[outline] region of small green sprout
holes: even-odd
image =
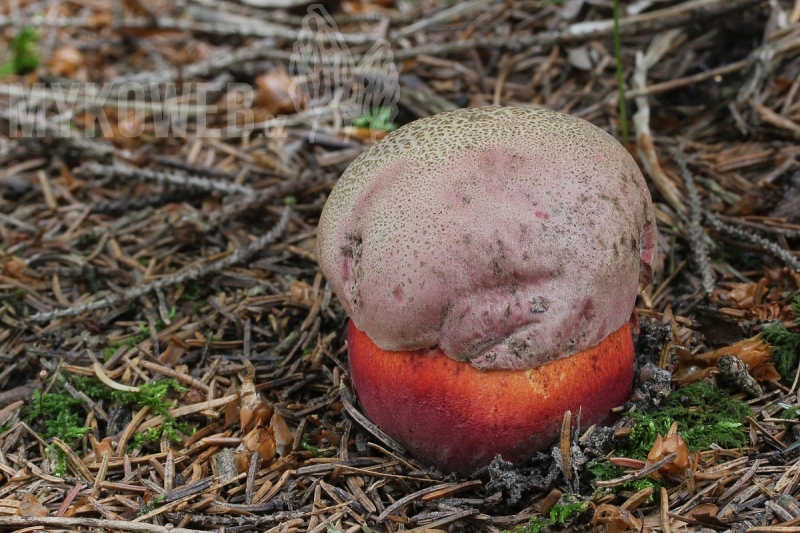
[[[558,504],[553,506],[549,513],[550,519],[553,524],[564,524],[576,516],[582,513],[588,509],[589,505],[587,501],[580,500],[577,496],[569,494],[564,494]]]
[[[63,477],[67,472],[67,462],[66,453],[58,447],[50,444],[45,450],[45,454],[52,465],[52,473],[58,477]]]
[[[182,300],[198,300],[202,294],[203,288],[202,284],[196,281],[191,281],[185,289],[180,298]]]
[[[521,525],[517,526],[512,530],[504,530],[500,533],[539,533],[545,527],[556,525],[562,525],[588,509],[589,503],[572,494],[565,494],[557,504],[552,507],[549,514],[549,518],[537,517],[532,517],[526,525]]]
[[[40,59],[37,46],[38,36],[37,32],[31,27],[23,27],[12,41],[10,48],[12,55],[12,60],[0,66],[0,76],[4,76],[14,74],[23,74],[34,70],[40,65]]]
[[[521,525],[517,526],[512,530],[504,530],[500,533],[540,533],[541,529],[553,525],[552,521],[541,517],[532,517],[526,525]]]
[[[145,506],[141,508],[137,514],[137,517],[139,517],[149,513],[152,511],[164,500],[165,496],[164,494],[155,497]]]
[[[384,131],[393,131],[397,126],[392,122],[394,111],[392,108],[381,107],[376,110],[372,111],[368,114],[360,116],[353,121],[353,126],[367,128]]]

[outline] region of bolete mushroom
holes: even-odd
[[[468,472],[489,463],[496,454],[515,463],[554,442],[565,411],[580,412],[582,425],[599,422],[631,395],[634,357],[630,324],[639,285],[650,280],[654,260],[655,224],[649,191],[633,158],[612,136],[582,119],[551,111],[516,107],[486,107],[449,111],[405,125],[368,149],[349,166],[329,196],[318,226],[318,255],[321,267],[349,315],[348,354],[353,383],[366,416],[420,459],[448,471]]]

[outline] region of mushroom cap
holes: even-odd
[[[615,138],[585,120],[548,110],[495,106],[456,110],[421,119],[401,127],[360,155],[345,171],[323,208],[318,231],[318,258],[323,271],[355,325],[383,350],[406,351],[437,346],[453,360],[468,362],[478,369],[530,369],[592,347],[630,320],[639,284],[649,281],[654,260],[655,223],[649,191],[633,158]]]

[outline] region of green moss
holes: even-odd
[[[113,391],[112,396],[119,402],[136,408],[149,407],[152,413],[163,416],[165,421],[161,426],[150,428],[145,432],[136,434],[129,443],[129,448],[134,449],[158,442],[164,437],[174,442],[181,441],[178,431],[185,433],[190,432],[187,424],[179,422],[168,413],[173,406],[172,402],[165,398],[170,391],[182,391],[186,389],[173,380],[168,379],[157,381],[140,386],[138,392]]]
[[[792,301],[790,305],[794,315],[795,319],[795,323],[800,323],[800,296],[795,296]]]
[[[190,433],[188,426],[177,422],[169,413],[174,403],[167,399],[168,393],[186,390],[180,384],[170,379],[157,381],[141,385],[138,392],[124,392],[111,389],[96,378],[68,376],[70,383],[78,390],[94,401],[105,400],[134,409],[149,407],[152,414],[164,416],[165,423],[144,433],[136,435],[131,441],[130,446],[134,448],[159,441],[165,435],[172,440],[180,440],[178,432]],[[37,429],[43,438],[57,437],[67,442],[81,438],[91,432],[91,428],[84,427],[85,409],[82,400],[76,399],[66,392],[63,385],[57,384],[48,394],[35,390],[33,399],[23,418]]]
[[[124,346],[130,348],[150,338],[151,336],[149,329],[145,324],[138,324],[139,333],[125,340],[112,343],[111,342],[104,351],[104,360],[108,360],[120,347]],[[161,331],[167,326],[160,318],[155,325],[156,333]],[[173,306],[169,313],[169,319],[171,320],[177,313],[177,309]]]
[[[594,477],[595,481],[605,481],[618,478],[625,474],[625,469],[607,461],[602,460],[592,459],[587,463],[586,468]],[[654,494],[659,494],[660,485],[651,478],[645,478],[624,483],[613,488],[613,493],[622,490],[628,490],[636,492],[649,487],[654,489]],[[650,500],[654,499],[651,495]]]
[[[537,517],[532,517],[526,525],[517,526],[511,530],[504,530],[500,533],[539,533],[545,527],[556,525],[563,525],[585,511],[589,508],[589,502],[582,500],[579,496],[570,494],[564,494],[557,504],[552,507],[549,514],[549,518]]]
[[[187,425],[183,423],[179,423],[172,419],[157,427],[148,428],[145,432],[139,433],[134,436],[129,443],[129,449],[135,449],[160,442],[164,437],[173,442],[180,442],[181,440],[178,430],[184,433],[191,433],[188,429]]]
[[[203,287],[202,283],[195,281],[191,281],[187,286],[180,298],[182,300],[198,300],[202,294],[203,290]]]
[[[85,417],[74,413],[63,411],[58,413],[54,419],[49,419],[42,421],[47,429],[43,435],[44,438],[55,436],[66,442],[82,438],[91,432],[91,428],[83,426]]]
[[[137,514],[137,518],[138,517],[142,516],[152,511],[164,500],[165,496],[164,494],[155,497],[145,506],[140,509]]]
[[[587,510],[590,504],[586,501],[580,500],[577,496],[569,494],[564,494],[558,504],[553,506],[549,513],[550,521],[554,524],[563,524]]]
[[[0,66],[0,75],[23,74],[36,69],[40,63],[40,59],[37,46],[38,36],[37,32],[31,27],[23,27],[12,41],[10,48],[12,53],[12,60]]]
[[[65,452],[58,447],[52,445],[45,448],[45,454],[52,465],[52,471],[55,476],[62,477],[67,473],[67,458]]]
[[[678,431],[691,451],[703,450],[714,443],[724,448],[736,448],[744,446],[748,439],[742,427],[751,411],[748,405],[733,398],[724,391],[712,384],[701,382],[690,385],[672,393],[667,399],[663,408],[656,412],[644,414],[633,412],[625,415],[635,420],[626,446],[619,450],[621,456],[644,460],[655,441],[657,434],[665,435],[674,421],[678,423]]]
[[[82,392],[95,401],[97,400],[104,399],[109,400],[113,398],[113,390],[97,378],[93,377],[75,376],[71,376],[69,380],[76,390]]]
[[[541,529],[548,526],[553,525],[551,520],[539,517],[534,517],[529,520],[528,524],[517,526],[512,530],[504,530],[500,533],[540,533]]]
[[[751,414],[750,407],[712,384],[701,382],[679,389],[668,396],[662,409],[652,413],[628,413],[624,415],[634,420],[629,437],[611,455],[645,461],[659,433],[665,436],[674,422],[678,423],[678,432],[691,452],[709,448],[712,443],[724,448],[740,448],[747,444],[747,435],[743,429],[747,416]],[[624,469],[604,460],[592,460],[587,463],[586,469],[595,481],[615,479],[624,475]],[[645,478],[614,487],[613,492],[623,489],[638,491],[651,486],[658,495],[660,485],[651,479]]]
[[[172,402],[166,400],[166,395],[171,391],[176,391],[180,392],[187,389],[171,379],[164,379],[141,385],[138,392],[112,391],[111,396],[122,404],[139,408],[144,407],[149,407],[153,413],[163,416],[167,419],[172,419],[169,411],[173,406]]]
[[[314,457],[326,457],[332,454],[326,451],[322,451],[317,447],[309,443],[310,435],[304,435],[302,440],[300,446],[303,450],[308,451],[312,453]]]
[[[772,361],[785,384],[791,384],[795,376],[800,355],[800,334],[789,332],[783,324],[774,324],[763,328],[762,333],[762,339],[773,347]],[[793,310],[797,304],[797,297],[792,305]]]
[[[91,432],[90,428],[84,427],[85,414],[80,412],[83,402],[74,398],[68,394],[62,393],[44,393],[35,389],[28,413],[23,418],[28,424],[39,423],[44,428],[40,435],[44,438],[57,437],[67,442],[81,438]]]
[[[690,428],[680,432],[692,452],[704,449],[708,449],[712,444],[716,444],[724,448],[739,448],[745,446],[747,441],[747,437],[743,429],[744,425],[738,422],[720,421],[715,424],[705,425],[695,428]]]

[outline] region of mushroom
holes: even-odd
[[[483,107],[445,112],[404,125],[363,153],[348,167],[331,193],[319,221],[318,254],[320,265],[349,316],[348,355],[352,381],[365,415],[418,458],[445,470],[467,473],[490,462],[497,455],[517,463],[556,440],[565,410],[579,412],[582,425],[597,423],[630,397],[633,378],[632,326],[638,289],[650,280],[654,261],[655,223],[648,186],[632,157],[612,136],[582,119],[546,110],[516,107]]]

